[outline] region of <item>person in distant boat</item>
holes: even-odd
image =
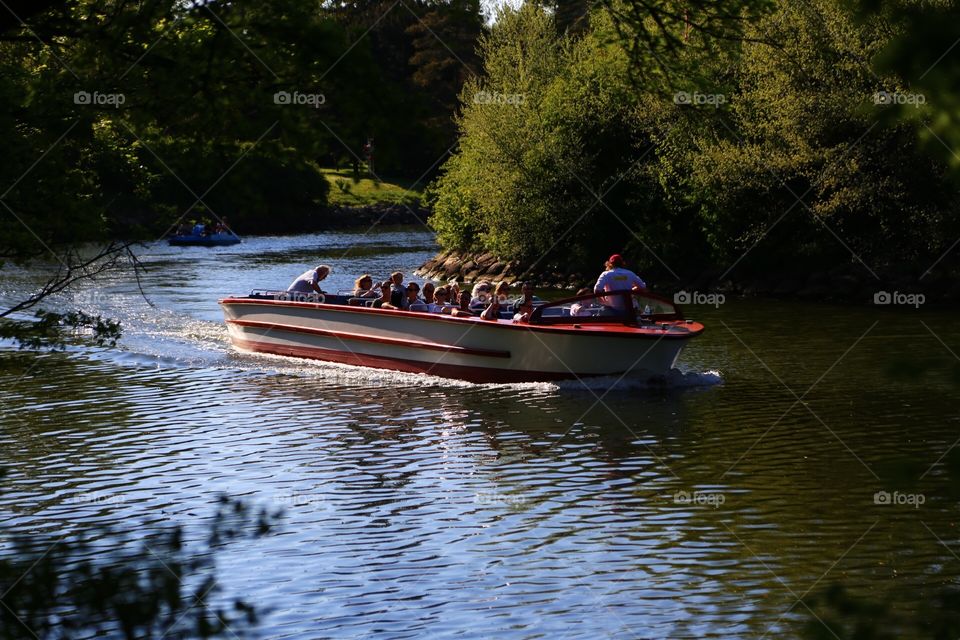
[[[601,293],[617,290],[632,290],[637,291],[646,289],[646,283],[636,274],[625,267],[625,262],[621,254],[614,254],[605,262],[605,270],[599,277],[594,287],[594,293]],[[606,296],[599,299],[604,306],[619,311],[626,311],[623,296]]]
[[[527,321],[533,311],[534,306],[533,293],[533,287],[529,282],[524,282],[521,286],[522,297],[514,303],[513,307],[514,311],[514,321]]]
[[[176,234],[178,236],[186,236],[191,235],[192,226],[185,222],[179,225]]]
[[[498,284],[492,297],[489,306],[482,312],[480,317],[485,320],[498,320],[501,307],[505,305],[510,293],[510,285],[503,281]]]
[[[574,302],[570,309],[570,315],[577,317],[591,316],[596,310],[596,306],[594,305],[592,300]],[[582,296],[594,293],[592,289],[585,287],[577,291],[576,296]]]
[[[422,297],[425,304],[429,305],[434,303],[434,297],[436,289],[435,285],[432,282],[428,281],[423,284],[422,291]]]
[[[192,235],[198,236],[202,236],[206,234],[206,229],[205,225],[201,222],[196,222],[193,227],[192,231]]]
[[[329,274],[332,268],[327,265],[320,265],[314,269],[305,272],[292,282],[286,292],[315,293],[323,294],[324,292],[319,286],[319,282],[323,281]]]
[[[378,292],[373,287],[373,281],[372,276],[368,274],[364,274],[355,281],[355,288],[353,293],[354,297],[365,298],[374,298],[379,296]]]

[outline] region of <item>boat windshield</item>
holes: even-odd
[[[683,317],[678,307],[667,299],[652,293],[627,290],[600,293],[594,293],[565,299],[545,304],[536,308],[529,318],[530,324],[608,323],[615,323],[635,325],[651,322],[682,319]]]

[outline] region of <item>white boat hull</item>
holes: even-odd
[[[540,381],[611,375],[650,376],[663,375],[673,367],[687,339],[702,331],[702,326],[689,327],[681,322],[641,328],[616,325],[582,327],[578,325],[542,326],[431,314],[314,303],[234,298],[221,301],[232,343],[244,350],[436,375],[478,382]]]

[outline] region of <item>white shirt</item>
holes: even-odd
[[[289,292],[298,292],[309,293],[316,292],[312,285],[317,285],[320,280],[318,271],[316,269],[312,269],[303,273],[291,283],[287,290]]]
[[[609,270],[605,271],[600,275],[594,288],[594,293],[599,293],[616,290],[631,290],[635,286],[645,289],[646,285],[644,281],[633,272],[622,267],[616,267]],[[602,303],[606,306],[618,309],[624,309],[623,300],[621,296],[609,296],[600,299]]]

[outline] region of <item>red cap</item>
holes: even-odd
[[[615,266],[621,266],[625,263],[623,257],[619,254],[612,254],[608,260],[609,263]]]

